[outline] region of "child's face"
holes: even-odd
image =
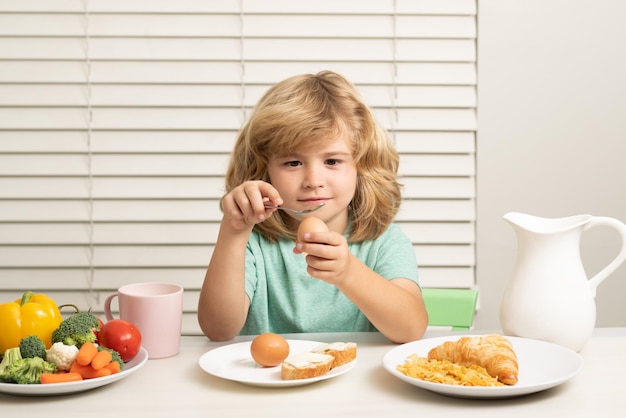
[[[299,209],[303,209],[325,203],[324,207],[314,214],[326,222],[331,230],[342,233],[347,225],[348,217],[348,206],[354,196],[357,180],[357,169],[346,137],[342,137],[335,141],[317,141],[316,145],[298,149],[290,155],[279,155],[271,157],[268,164],[268,170],[270,181],[280,194],[283,201],[283,206]]]

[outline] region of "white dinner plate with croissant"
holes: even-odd
[[[429,338],[400,345],[387,352],[383,358],[383,367],[394,376],[404,381],[421,388],[444,395],[465,398],[502,398],[522,396],[552,388],[565,382],[577,375],[582,370],[583,360],[581,356],[572,350],[559,345],[538,340],[506,336],[513,346],[517,358],[518,368],[518,382],[513,385],[491,387],[475,386],[464,386],[431,382],[408,376],[398,370],[398,366],[405,363],[408,357],[415,354],[421,357],[427,357],[430,350],[448,341],[455,341],[464,336],[448,336],[444,337]],[[476,337],[475,334],[468,337]]]

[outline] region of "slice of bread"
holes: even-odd
[[[331,370],[334,360],[333,356],[321,353],[306,352],[291,356],[284,360],[281,366],[281,380],[293,380],[310,378],[320,376],[327,373]]]
[[[333,342],[335,343],[324,344],[313,349],[311,352],[327,354],[333,356],[334,359],[332,368],[338,367],[350,362],[356,358],[357,354],[357,347],[356,343],[350,342],[346,343],[342,342]]]

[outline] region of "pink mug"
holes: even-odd
[[[111,309],[111,303],[114,298],[118,297],[119,313],[120,318],[133,323],[140,331],[142,338],[142,347],[146,349],[149,358],[163,358],[173,356],[179,352],[182,323],[183,301],[183,288],[176,284],[154,282],[129,284],[120,287],[117,292],[110,294],[104,302],[104,311],[107,321],[114,319]]]

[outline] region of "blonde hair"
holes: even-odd
[[[272,86],[259,101],[249,119],[240,132],[235,145],[226,175],[226,194],[247,180],[269,180],[267,165],[270,156],[287,154],[301,147],[311,146],[321,142],[335,140],[342,133],[348,134],[357,172],[357,182],[355,194],[350,205],[350,220],[349,241],[354,242],[373,239],[381,235],[393,220],[399,209],[401,198],[400,185],[397,180],[399,160],[398,154],[386,133],[376,122],[369,108],[363,101],[353,84],[338,74],[330,71],[323,71],[316,74],[297,75]],[[264,237],[273,242],[282,237],[295,239],[294,220],[280,211],[255,227]]]

